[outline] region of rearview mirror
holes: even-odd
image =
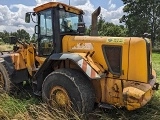
[[[25,21],[26,23],[30,23],[30,16],[31,14],[30,13],[26,13],[25,16]]]

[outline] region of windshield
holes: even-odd
[[[60,27],[60,32],[74,32],[72,31],[77,32],[78,27],[78,23],[81,22],[82,22],[82,18],[79,16],[82,16],[74,13],[72,13],[65,11],[63,9],[59,11],[59,17],[60,15],[59,19]]]

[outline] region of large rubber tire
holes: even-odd
[[[47,76],[43,83],[42,90],[42,99],[46,102],[50,101],[51,99],[50,97],[52,93],[50,92],[56,87],[62,87],[67,93],[67,94],[69,97],[72,104],[71,106],[74,110],[79,112],[82,113],[87,113],[92,111],[94,107],[95,99],[95,94],[92,83],[91,82],[84,74],[77,70],[73,69],[60,69],[53,72]]]
[[[4,92],[10,93],[13,86],[11,82],[11,78],[10,77],[7,69],[3,63],[0,63],[0,88],[1,92],[6,91]]]

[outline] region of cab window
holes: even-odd
[[[60,28],[60,32],[74,32],[72,31],[77,32],[78,25],[79,19],[79,15],[74,13],[68,12],[62,9],[62,10],[59,11],[59,18]]]
[[[50,55],[54,49],[53,37],[52,22],[51,9],[50,9],[40,12],[40,39],[41,37],[40,42],[40,48],[39,46],[40,50],[39,51],[41,55]]]

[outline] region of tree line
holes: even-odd
[[[140,36],[144,33],[146,32],[151,34],[151,39],[154,46],[160,39],[160,4],[160,0],[122,0],[124,4],[125,5],[123,10],[126,14],[121,17],[120,22],[124,22],[128,30],[128,35],[131,36]]]
[[[30,37],[30,34],[23,29],[20,29],[15,32],[8,32],[5,30],[2,32],[0,32],[0,42],[9,43],[10,41],[10,37],[13,36],[20,40],[30,41],[31,38],[31,40],[34,39],[35,35],[34,33],[32,37]]]
[[[112,23],[108,22],[105,21],[103,17],[103,15],[100,15],[97,25],[98,29],[98,35],[101,36],[112,36],[119,37],[123,37],[127,36],[127,28],[123,25],[116,25]],[[84,34],[89,35],[90,35],[91,31],[91,27],[93,26],[90,26],[90,27],[86,29],[86,33]]]

